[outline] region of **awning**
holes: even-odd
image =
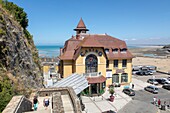
[[[88,77],[86,78],[89,84],[100,83],[102,83],[106,81],[106,78],[103,76],[99,76],[97,77]]]
[[[64,78],[53,85],[52,87],[72,87],[76,94],[78,94],[82,91],[88,87],[88,82],[85,77],[86,76],[83,76],[75,73],[71,75],[65,78]]]

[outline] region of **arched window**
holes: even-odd
[[[96,56],[92,54],[91,54],[87,56],[85,60],[86,69],[86,73],[97,72],[98,70],[97,71],[98,65],[98,61]]]
[[[113,74],[112,77],[112,83],[119,83],[119,74]]]

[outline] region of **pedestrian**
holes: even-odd
[[[43,102],[44,104],[45,110],[48,108],[49,104],[49,98],[47,97],[48,95],[46,93],[46,97],[45,97]]]
[[[154,97],[153,99],[153,103],[155,106],[156,102],[156,97]]]
[[[132,84],[132,89],[134,89],[134,84]]]
[[[161,100],[159,98],[158,102],[158,106],[159,108],[161,104]]]
[[[33,103],[34,111],[36,111],[38,107],[38,101],[37,96],[34,96]]]

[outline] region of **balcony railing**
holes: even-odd
[[[102,75],[101,74],[101,72],[94,72],[90,73],[83,73],[84,76],[89,77],[94,77]]]

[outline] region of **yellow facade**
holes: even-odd
[[[72,60],[66,60],[64,61],[63,62],[63,73],[64,77],[63,75],[64,78],[72,74],[73,73],[72,68],[73,63]]]
[[[44,73],[48,73],[50,66],[49,65],[45,65],[44,67],[43,65],[43,71]]]
[[[106,76],[106,70],[108,70],[106,69],[112,70],[112,74],[115,74],[118,69],[124,72],[116,73],[119,74],[119,80],[120,82],[118,83],[125,84],[130,83],[132,80],[132,59],[126,59],[127,61],[127,65],[124,69],[122,66],[122,59],[118,59],[118,67],[116,68],[114,68],[114,61],[112,60],[109,61],[109,65],[108,68],[106,68],[106,61],[107,59],[105,54],[102,48],[95,48],[91,49],[92,47],[90,48],[81,48],[80,54],[82,52],[89,51],[87,52],[83,55],[83,56],[79,54],[75,61],[71,60],[63,60],[63,76],[64,78],[72,74],[72,73],[76,73],[81,74],[86,73],[85,69],[86,67],[85,61],[87,56],[91,54],[95,55],[97,58],[98,63],[97,70],[99,72],[101,72],[101,76],[102,74],[105,78]],[[126,83],[122,83],[121,80],[121,74],[123,73],[127,73],[128,75],[128,81]],[[112,78],[107,78],[106,82],[106,86],[110,86],[108,85],[112,84]],[[100,56],[95,52],[96,50],[102,52],[102,55]]]

